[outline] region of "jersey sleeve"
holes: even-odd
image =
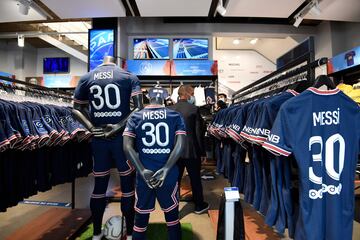
[[[125,129],[123,133],[123,136],[128,136],[134,138],[136,138],[136,127],[135,114],[133,115],[128,119]]]
[[[175,135],[186,135],[186,130],[183,118],[179,115],[178,114],[176,121]]]
[[[89,100],[89,94],[88,79],[89,74],[87,74],[81,78],[75,90],[74,95],[74,102],[80,104],[88,104]]]
[[[131,94],[132,97],[138,95],[142,94],[140,83],[140,82],[137,76],[133,75],[131,75],[131,85],[132,89]]]
[[[262,146],[269,151],[276,155],[278,155],[289,156],[292,152],[293,140],[291,132],[291,126],[289,125],[288,116],[285,111],[285,108],[281,107],[279,112],[275,120],[271,130],[270,134],[267,139],[266,142],[264,142]]]

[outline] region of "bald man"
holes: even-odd
[[[184,85],[179,88],[178,94],[179,96],[179,101],[175,105],[170,107],[181,114],[185,122],[186,132],[187,132],[185,148],[181,157],[178,161],[179,173],[179,185],[180,185],[184,170],[186,168],[189,175],[192,189],[193,201],[195,204],[195,213],[198,214],[206,213],[209,208],[209,204],[204,201],[200,170],[201,172],[201,157],[204,153],[203,148],[203,144],[204,132],[202,131],[203,127],[203,121],[199,112],[199,108],[195,106],[194,89],[189,85]]]

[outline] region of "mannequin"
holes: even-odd
[[[185,142],[185,135],[177,135],[175,142],[175,146],[171,153],[171,154],[165,166],[154,173],[152,170],[145,169],[143,165],[139,159],[139,155],[134,148],[135,139],[124,135],[124,150],[127,157],[132,163],[137,171],[141,176],[150,188],[154,188],[161,187],[169,171],[175,164],[179,158]],[[160,97],[156,97],[151,99],[150,100],[150,105],[163,105],[163,99]]]
[[[143,102],[142,95],[140,94],[132,97],[135,107],[130,114],[127,115],[123,120],[116,124],[108,124],[102,127],[95,127],[91,122],[89,114],[89,108],[88,104],[81,104],[74,102],[73,109],[73,114],[76,119],[80,122],[92,133],[94,137],[105,138],[110,138],[121,131],[124,127],[128,119],[132,112],[140,111],[143,107]],[[116,59],[111,56],[105,56],[102,65],[116,65]]]
[[[161,207],[164,212],[168,228],[168,239],[176,240],[181,239],[181,232],[179,220],[178,203],[178,187],[177,183],[178,171],[176,163],[180,156],[184,148],[185,138],[185,126],[179,113],[164,107],[162,96],[150,98],[151,104],[140,111],[133,114],[130,118],[125,129],[123,145],[125,154],[134,166],[137,171],[137,182],[135,190],[137,195],[137,200],[135,206],[135,222],[133,236],[133,240],[138,240],[145,239],[150,212],[154,210],[155,204],[155,197],[159,202]],[[155,118],[150,116],[159,116]]]
[[[116,66],[114,57],[109,56],[105,56],[103,63],[92,71],[83,76],[80,80],[74,94],[74,102],[73,115],[78,120],[91,132],[94,138],[92,139],[93,161],[93,173],[95,180],[94,190],[91,196],[90,205],[94,226],[94,233],[93,240],[100,240],[103,234],[101,228],[102,220],[106,205],[106,192],[108,183],[110,176],[110,169],[115,161],[116,166],[119,173],[122,193],[122,199],[121,210],[126,220],[127,234],[131,236],[134,222],[134,207],[135,196],[134,187],[135,173],[133,167],[126,158],[121,146],[123,145],[123,140],[121,132],[131,114],[143,108],[142,99],[142,93],[140,87],[140,83],[137,77]],[[130,110],[130,101],[131,97],[136,109]]]

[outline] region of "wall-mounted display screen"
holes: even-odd
[[[67,57],[61,57],[57,58],[44,58],[43,61],[43,72],[44,74],[61,73],[68,73],[70,70],[70,59]]]
[[[180,38],[182,39],[173,39],[173,58],[176,59],[208,59],[208,39],[185,38]]]
[[[90,29],[89,32],[89,70],[92,70],[104,62],[103,61],[104,56],[114,56],[115,54],[115,49],[114,30],[112,29]]]
[[[134,55],[134,59],[169,59],[169,39],[159,38],[137,38],[133,40],[134,48],[133,46]]]

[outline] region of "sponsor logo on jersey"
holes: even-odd
[[[340,124],[340,108],[339,108],[335,111],[327,111],[317,112],[313,112],[313,126],[317,126],[332,125],[336,125]]]
[[[279,136],[274,134],[270,134],[268,137],[268,140],[271,142],[275,143],[279,143],[280,139],[280,137]]]
[[[96,72],[94,75],[94,80],[98,80],[101,79],[99,80],[108,79],[112,79],[114,75],[113,72],[114,71],[108,71],[104,72]]]
[[[29,127],[26,120],[23,119],[22,122],[22,126],[24,131],[26,135],[29,135],[30,133]]]

